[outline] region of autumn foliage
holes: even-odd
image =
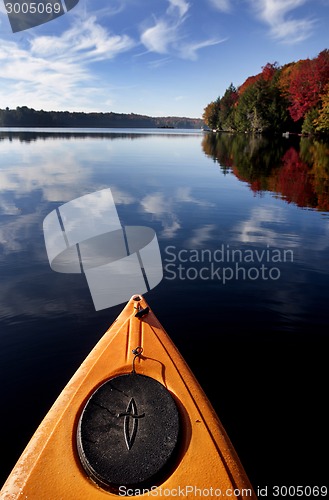
[[[262,80],[266,82],[268,82],[272,80],[278,68],[277,63],[272,64],[268,63],[267,65],[262,68],[262,72],[254,76],[252,76],[248,77],[244,83],[240,86],[238,90],[238,94],[241,96],[247,88],[248,88],[253,85],[260,80]]]
[[[308,111],[315,107],[320,103],[322,95],[329,80],[329,51],[327,50],[320,53],[316,59],[306,59],[295,64],[290,73],[290,83],[288,91],[291,104],[289,108],[290,114],[294,121],[301,119],[305,116]]]
[[[276,63],[267,63],[259,74],[248,77],[243,84],[236,88],[231,84],[224,95],[206,107],[203,119],[213,129],[228,131],[257,132],[282,132],[287,131],[321,134],[329,135],[329,50],[325,49],[314,58],[292,62],[281,67]]]
[[[241,181],[247,183],[249,187],[255,196],[261,196],[266,192],[295,205],[329,212],[329,143],[320,139],[307,137],[297,138],[287,141],[279,137],[267,137],[263,135],[248,136],[244,134],[206,134],[202,144],[205,153],[217,162],[224,173],[231,172]]]

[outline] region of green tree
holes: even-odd
[[[236,105],[239,97],[237,90],[232,82],[226,91],[225,90],[224,96],[220,99],[219,112],[219,127],[223,130],[227,131],[231,131],[235,130],[235,121],[234,117]]]
[[[316,131],[315,121],[319,116],[319,112],[317,108],[311,108],[305,115],[302,127],[302,133],[305,134],[314,134]]]
[[[264,78],[260,78],[246,88],[241,96],[240,96],[235,115],[235,122],[237,130],[247,132],[258,133],[271,132],[281,132],[286,125],[289,118],[287,110],[287,101],[281,94],[280,90],[277,84],[278,76],[276,76],[271,79],[265,80]]]
[[[270,120],[268,114],[269,97],[268,94],[268,85],[264,80],[260,79],[245,89],[239,100],[235,116],[235,124],[238,131],[247,132],[265,132],[270,126]]]

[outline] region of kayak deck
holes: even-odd
[[[224,429],[210,403],[186,363],[143,297],[139,295],[131,298],[117,318],[87,357],[60,395],[35,433],[0,492],[0,499],[73,500],[105,500],[112,497],[138,495],[142,498],[152,496],[184,496],[191,499],[206,495],[210,498],[256,498],[242,465]]]

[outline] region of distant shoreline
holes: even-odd
[[[36,110],[25,106],[14,109],[0,109],[0,128],[12,128],[16,127],[23,128],[91,128],[143,128],[166,129],[200,129],[204,127],[204,121],[198,118],[176,117],[153,117],[131,113],[129,114],[120,114],[111,112],[105,113],[94,113],[59,111],[50,111]]]

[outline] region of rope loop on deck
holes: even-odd
[[[143,352],[143,348],[141,346],[137,346],[136,348],[132,350],[132,352],[134,355],[134,357],[132,363],[132,373],[136,373],[135,368],[135,361],[137,357],[141,356],[142,352]]]

